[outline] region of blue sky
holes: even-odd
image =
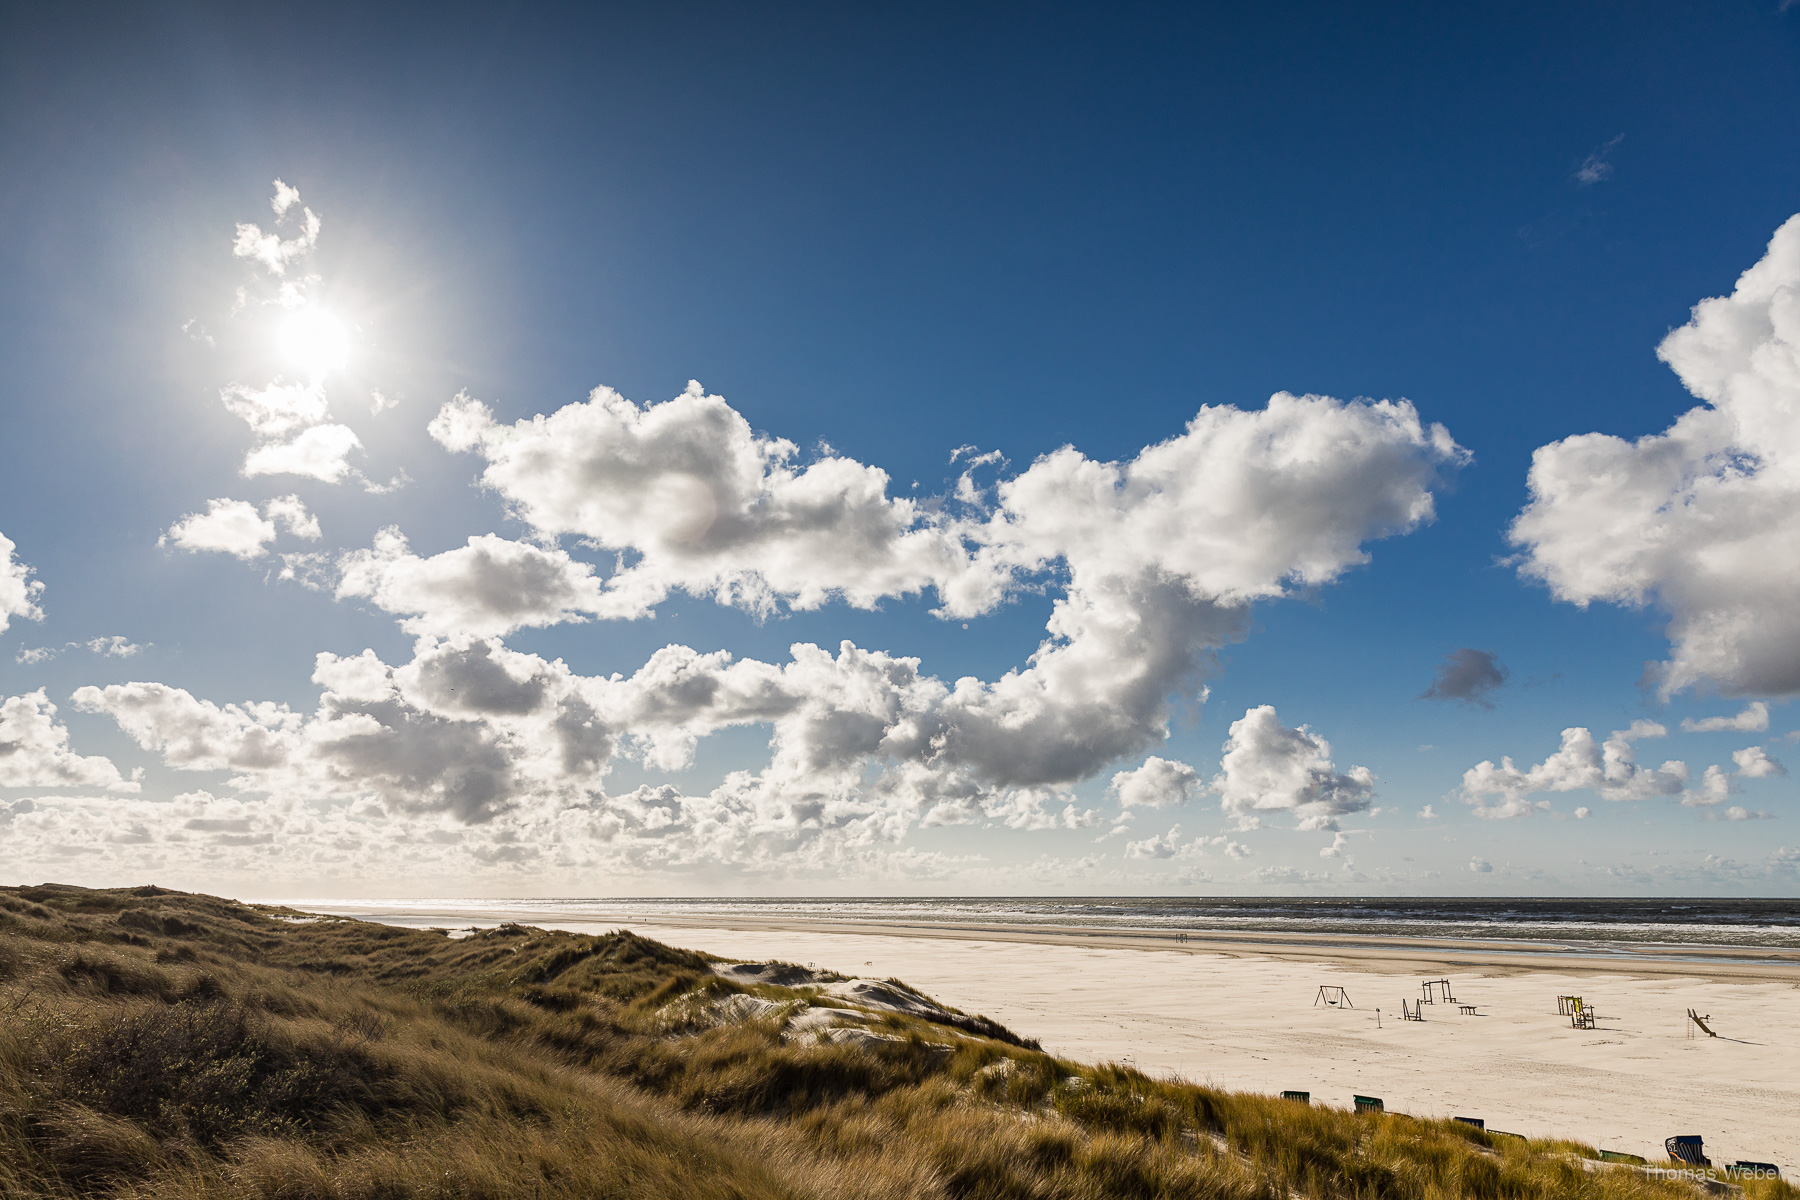
[[[1800,578],[1794,527],[1793,254],[1769,244],[1800,204],[1800,9],[1761,0],[1705,5],[1334,6],[901,9],[541,6],[524,15],[435,6],[260,15],[200,4],[0,16],[0,533],[11,545],[0,586],[0,877],[178,883],[245,894],[1111,892],[1792,894],[1796,879],[1791,588]],[[646,666],[668,645],[730,654],[761,691],[726,712],[716,656],[672,683]],[[282,357],[284,323],[323,314],[346,339],[342,364]],[[502,663],[520,694],[476,703],[429,696],[430,682]],[[875,700],[838,645],[919,663]],[[1055,670],[1031,668],[1057,603],[1088,613]],[[1076,482],[1163,442],[1163,461],[1095,501]],[[516,421],[555,414],[532,467],[505,474]],[[280,416],[270,386],[316,384],[317,414]],[[602,430],[589,391],[604,385],[637,406]],[[1545,446],[1531,537],[1507,541]],[[1574,435],[1658,436],[1693,408],[1702,414],[1657,443],[1561,443]],[[737,494],[712,473],[748,453],[763,474]],[[367,649],[397,675],[379,687],[341,665]],[[460,394],[487,407],[455,430],[431,422]],[[1420,698],[1457,650],[1464,668],[1443,699]],[[618,555],[657,596],[624,604]],[[240,224],[291,244],[260,262]],[[834,665],[798,670],[792,645],[816,644]]]

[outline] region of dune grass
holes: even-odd
[[[370,1200],[543,1197],[1204,1197],[1222,1200],[1400,1200],[1695,1197],[1694,1186],[1595,1164],[1589,1147],[1498,1138],[1458,1123],[1369,1115],[1153,1079],[1119,1065],[1085,1066],[1049,1057],[1009,1030],[957,1013],[940,1024],[894,1013],[869,1013],[871,1037],[856,1044],[808,1044],[782,1037],[780,1022],[818,996],[806,983],[739,985],[711,974],[706,957],[620,932],[594,938],[507,925],[461,937],[300,914],[150,888],[101,891],[51,886],[0,890],[0,1195]],[[719,1020],[716,1003],[740,992],[782,1003],[767,1019]],[[1785,1182],[1749,1182],[1748,1200],[1800,1200]]]

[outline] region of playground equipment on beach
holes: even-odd
[[[1434,1003],[1438,998],[1447,1003],[1456,1003],[1455,999],[1451,992],[1451,984],[1449,979],[1445,978],[1421,981],[1422,994],[1421,1003]]]
[[[1340,1007],[1351,1008],[1355,1007],[1344,988],[1340,986],[1326,985],[1320,985],[1314,1001],[1315,1007],[1322,1003],[1329,1007],[1336,1008]]]
[[[1574,1010],[1582,1005],[1582,998],[1578,996],[1566,995],[1557,996],[1558,1015],[1571,1015]]]
[[[1403,1000],[1403,1020],[1412,1021],[1423,1021],[1422,1008],[1423,1001],[1415,1005],[1409,1005],[1407,1001]]]
[[[1696,1027],[1707,1036],[1717,1038],[1718,1034],[1709,1028],[1707,1022],[1711,1020],[1710,1014],[1703,1016],[1696,1013],[1694,1009],[1690,1008],[1687,1011],[1687,1021],[1685,1025],[1687,1039],[1692,1040],[1695,1036]]]

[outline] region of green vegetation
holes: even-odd
[[[821,1042],[783,1028],[810,1007],[857,1008],[821,988],[837,977],[792,971],[790,986],[735,983],[711,973],[707,958],[620,932],[593,938],[508,925],[456,938],[145,888],[105,891],[50,886],[0,890],[0,1195],[367,1200],[546,1197],[1217,1197],[1235,1200],[1591,1197],[1595,1200],[1693,1199],[1694,1188],[1599,1164],[1588,1147],[1500,1138],[1451,1122],[1368,1115],[1157,1080],[1118,1066],[1087,1067],[1052,1058],[993,1022],[950,1012],[940,1021],[893,1011],[865,1011],[854,1035]],[[1785,1182],[1749,1183],[1748,1200],[1800,1200]],[[931,1007],[903,983],[884,985]]]

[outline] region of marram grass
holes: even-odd
[[[783,1039],[780,1024],[815,996],[807,988],[741,987],[709,973],[707,958],[620,932],[596,938],[507,925],[463,938],[343,920],[294,921],[300,914],[150,888],[100,891],[51,886],[0,890],[0,1196],[295,1200],[594,1198],[1210,1197],[1218,1200],[1695,1199],[1696,1187],[1597,1164],[1590,1147],[1500,1139],[1455,1123],[1349,1113],[1058,1060],[989,1021],[956,1013],[943,1024],[872,1013],[874,1039],[813,1046]],[[716,1003],[744,991],[779,1005],[738,1004],[765,1017],[720,1021]],[[1800,1200],[1785,1182],[1747,1182],[1746,1200]]]

